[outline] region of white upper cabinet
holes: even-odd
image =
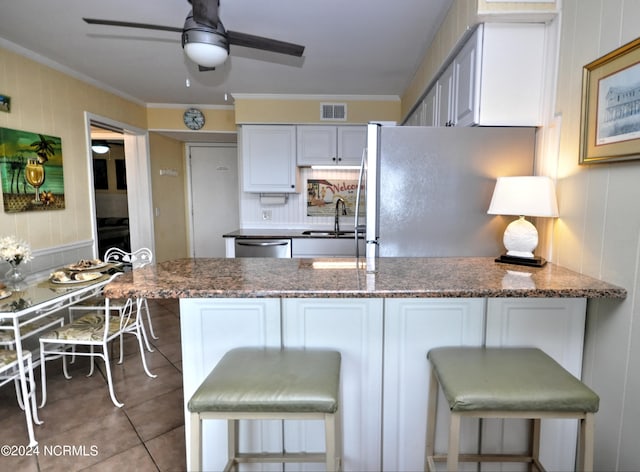
[[[366,126],[342,126],[312,125],[299,125],[297,129],[297,166],[326,165],[360,165],[363,151],[366,146]]]
[[[451,126],[454,121],[455,96],[456,90],[455,83],[454,64],[452,63],[447,68],[435,85],[435,94],[437,97],[438,106],[435,110],[434,115],[436,118],[435,126]]]
[[[479,100],[482,94],[479,89],[481,85],[480,81],[482,61],[478,58],[482,50],[482,35],[479,29],[458,54],[453,62],[453,71],[454,91],[450,105],[452,109],[451,116],[451,126],[469,126],[475,124],[479,124],[480,119],[479,115],[480,109]]]
[[[296,125],[243,125],[240,129],[240,137],[239,141],[241,148],[240,153],[242,160],[243,192],[259,193],[287,193],[298,192],[298,171],[296,165]]]
[[[432,87],[427,94],[423,102],[421,107],[419,125],[422,126],[440,126],[436,124],[438,120],[438,91],[437,87]]]
[[[545,34],[547,28],[541,23],[486,23],[480,25],[427,92],[420,106],[416,107],[414,114],[422,117],[416,121],[425,126],[540,126],[543,102]],[[416,123],[411,117],[406,123]]]

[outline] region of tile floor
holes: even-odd
[[[30,457],[12,457],[0,456],[0,470],[16,472],[83,471],[182,471],[186,469],[185,453],[181,353],[178,300],[149,301],[154,328],[159,340],[151,340],[155,350],[146,354],[150,370],[158,376],[154,380],[144,374],[134,336],[125,341],[125,359],[122,365],[112,362],[116,396],[125,406],[119,409],[113,405],[108,394],[102,361],[96,361],[100,370],[88,378],[88,358],[78,358],[72,366],[72,380],[66,380],[62,374],[61,361],[47,362],[47,404],[39,410],[39,415],[44,424],[35,426],[36,437],[39,442],[40,455]],[[13,383],[0,388],[0,445],[26,445],[28,441],[24,415],[17,405]],[[38,367],[36,374],[39,389],[40,371]]]

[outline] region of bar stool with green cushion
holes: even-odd
[[[541,350],[532,348],[443,347],[430,350],[427,356],[431,366],[431,375],[428,404],[425,470],[435,470],[435,462],[446,462],[448,471],[458,471],[458,462],[527,462],[534,465],[538,470],[544,470],[539,460],[540,420],[544,418],[574,418],[580,421],[580,454],[577,466],[579,470],[593,470],[593,454],[594,414],[599,408],[599,396],[577,379]],[[479,418],[523,418],[533,420],[529,455],[501,454],[459,454],[460,419],[465,416]],[[441,386],[451,412],[450,421],[448,451],[446,455],[436,455],[434,451],[438,386]]]
[[[202,470],[202,421],[210,419],[227,419],[228,431],[228,461],[224,470],[229,472],[240,463],[253,462],[283,463],[288,462],[324,462],[328,471],[339,470],[341,455],[339,393],[341,356],[339,352],[326,350],[282,349],[272,348],[239,348],[227,352],[189,400],[188,409],[191,413],[191,470]],[[288,419],[301,420],[323,420],[325,424],[325,453],[267,453],[239,452],[238,439],[238,423],[239,419],[258,420]]]

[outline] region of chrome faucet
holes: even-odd
[[[340,214],[344,216],[348,215],[347,214],[347,211],[345,202],[343,198],[339,197],[336,202],[335,213],[334,232],[335,230],[336,236],[337,236],[340,230],[339,227],[339,218]],[[340,206],[342,210],[340,212]]]

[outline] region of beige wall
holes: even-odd
[[[187,257],[188,253],[187,245],[186,196],[185,184],[186,180],[184,152],[184,144],[175,140],[153,133],[149,133],[153,202],[155,213],[154,225],[156,261],[160,262],[172,259]],[[160,175],[161,169],[170,171],[168,175]],[[175,171],[177,175],[171,175]]]
[[[85,111],[142,128],[146,128],[146,111],[144,107],[126,100],[0,47],[0,93],[11,96],[11,113],[0,113],[0,127],[12,128],[61,137],[62,145],[66,209],[50,212],[0,213],[0,235],[14,234],[28,241],[34,249],[47,248],[92,238],[91,225],[92,214],[89,203],[90,190],[88,171],[88,151],[84,115]]]
[[[314,123],[337,124],[320,120],[320,103],[345,103],[347,107],[347,120],[342,123],[364,124],[374,120],[383,121],[399,121],[400,115],[400,98],[387,98],[383,97],[355,99],[351,98],[343,98],[339,96],[326,98],[298,98],[284,95],[271,98],[245,96],[235,96],[236,124],[248,123]]]
[[[149,130],[188,130],[185,126],[183,120],[183,113],[190,105],[178,106],[166,106],[158,105],[147,108],[147,121]],[[234,107],[229,106],[225,107],[219,106],[199,106],[205,117],[205,124],[202,131],[236,132],[236,124]]]
[[[275,95],[268,98],[240,93],[234,100],[234,106],[223,107],[211,106],[199,106],[205,116],[205,125],[202,131],[229,132],[236,132],[237,124],[250,123],[320,123],[320,103],[346,103],[348,115],[345,122],[362,124],[373,120],[398,121],[400,116],[400,101],[399,97],[343,98],[339,96],[325,98],[303,97],[283,95]],[[186,130],[183,121],[183,114],[187,106],[169,106],[156,105],[148,107],[148,129],[153,130]]]
[[[553,242],[556,263],[624,287],[630,292],[627,300],[622,302],[590,301],[583,378],[601,395],[601,405],[596,420],[595,470],[640,470],[640,451],[638,447],[640,408],[640,310],[635,302],[640,295],[639,271],[640,263],[640,184],[640,161],[586,166],[578,166],[582,66],[640,36],[640,3],[636,0],[563,0],[556,110],[558,117],[555,124],[561,128],[557,154],[558,194],[560,218],[556,221]]]

